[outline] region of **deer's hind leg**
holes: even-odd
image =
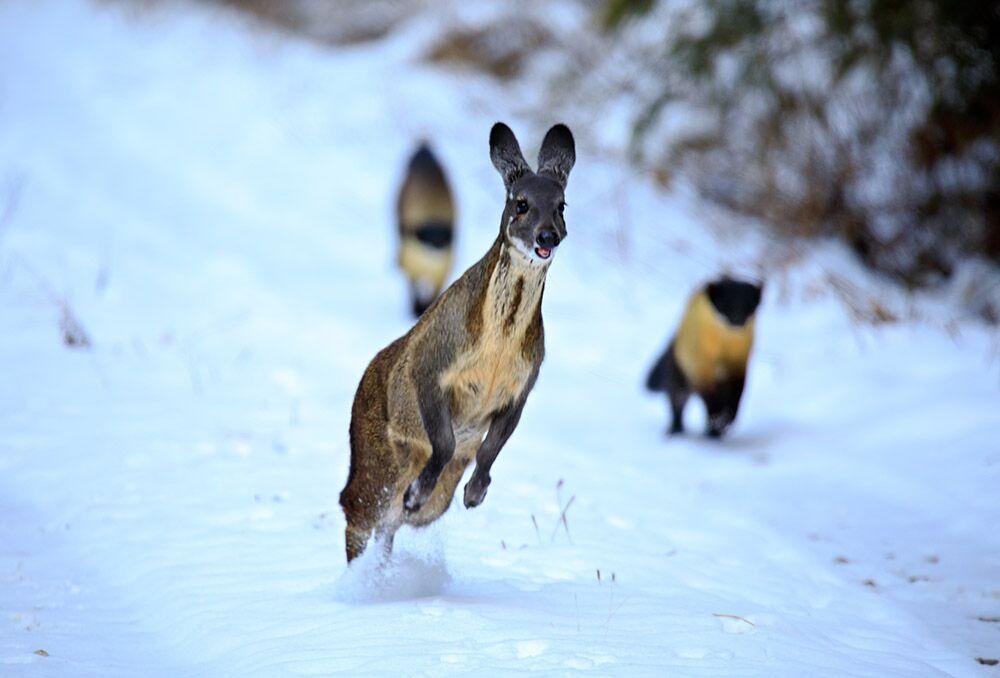
[[[346,554],[348,564],[363,553],[372,535],[383,536],[386,532],[393,496],[396,491],[399,473],[399,465],[383,430],[368,437],[352,436],[352,451],[351,468],[348,481],[340,496],[340,503],[344,511],[346,522],[345,535]]]
[[[348,522],[345,531],[346,557],[349,564],[363,553],[372,534],[372,529],[354,525]]]

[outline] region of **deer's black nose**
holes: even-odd
[[[546,228],[539,231],[536,240],[538,246],[547,249],[552,249],[559,245],[560,238],[557,232],[554,229]]]

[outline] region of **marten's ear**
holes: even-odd
[[[513,184],[524,175],[532,172],[523,156],[516,138],[510,128],[501,122],[498,122],[492,127],[489,140],[491,162],[503,178],[505,189],[509,192]]]
[[[538,174],[548,176],[554,179],[565,188],[568,176],[575,163],[575,143],[569,128],[562,124],[558,124],[549,129],[543,140],[539,154],[538,163]]]

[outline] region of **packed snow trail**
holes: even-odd
[[[456,505],[428,531],[400,530],[394,560],[380,571],[370,553],[349,571],[344,564],[343,519],[335,500],[348,471],[347,424],[354,387],[370,357],[409,326],[403,284],[391,266],[391,197],[415,137],[430,136],[450,169],[460,203],[459,260],[464,268],[486,251],[497,229],[503,188],[487,157],[486,134],[497,118],[510,121],[531,156],[541,132],[512,117],[498,90],[416,64],[426,27],[417,21],[380,43],[333,52],[236,21],[227,13],[181,2],[130,13],[113,4],[45,0],[0,3],[0,281],[0,637],[0,676],[498,675],[531,671],[551,674],[737,676],[993,675],[974,658],[1000,655],[1000,611],[998,380],[995,338],[970,323],[949,334],[929,322],[857,327],[822,283],[828,270],[879,289],[840,249],[827,244],[768,282],[743,411],[727,441],[665,437],[666,404],[640,390],[647,367],[666,341],[691,288],[726,265],[768,256],[770,243],[750,228],[738,242],[715,235],[688,199],[660,194],[621,165],[592,159],[583,143],[568,189],[568,238],[553,265],[545,295],[547,358],[520,425],[495,465],[488,498],[473,512]],[[66,349],[58,332],[63,303],[90,334],[91,350]]]

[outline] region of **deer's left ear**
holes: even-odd
[[[569,174],[575,163],[575,144],[572,134],[567,126],[558,123],[546,133],[539,152],[538,165],[538,174],[548,176],[554,179],[565,188]]]

